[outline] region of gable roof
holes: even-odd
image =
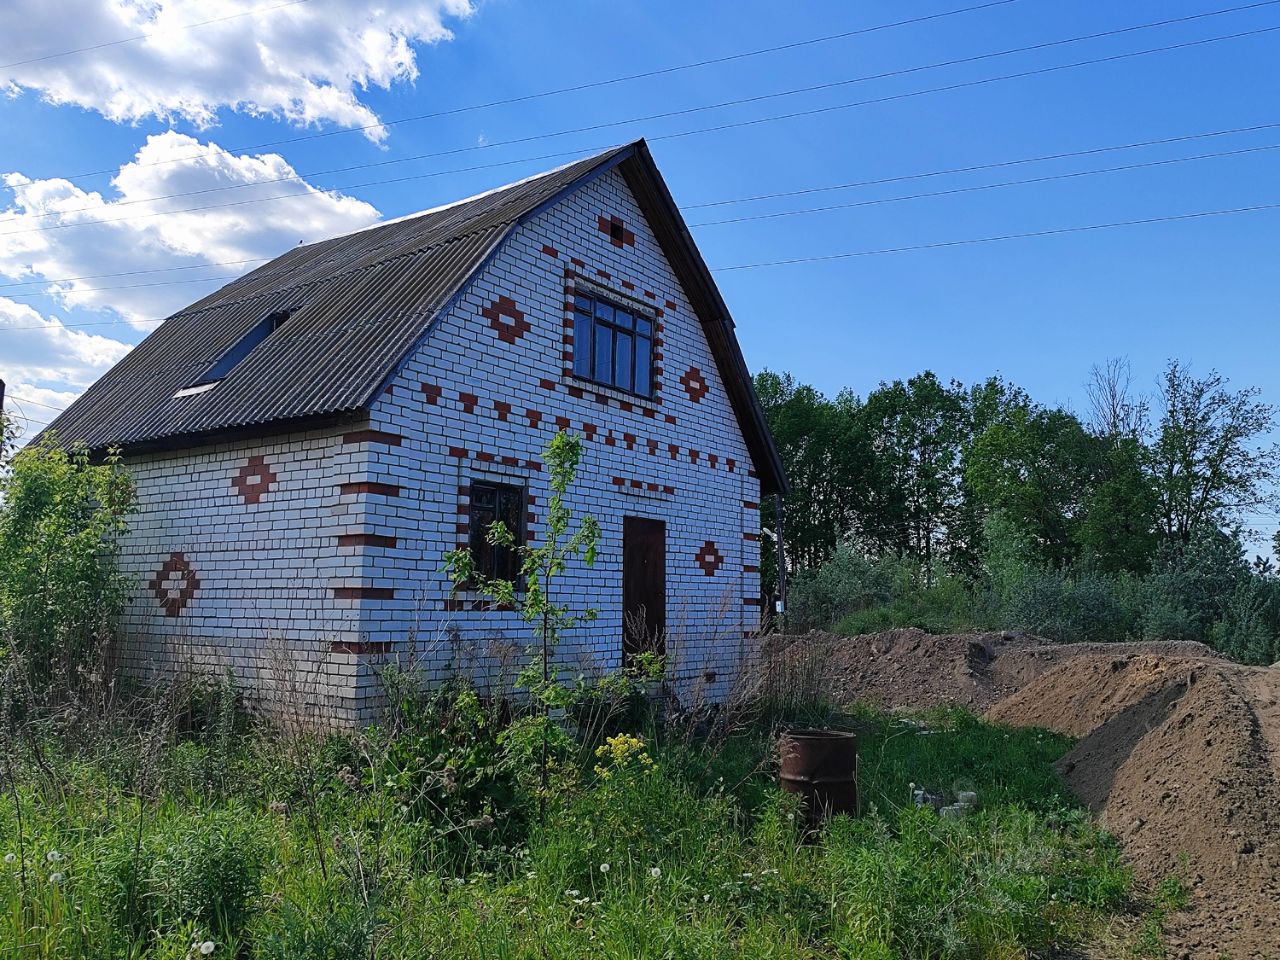
[[[597,175],[617,166],[629,185],[701,321],[766,493],[785,490],[785,477],[733,331],[732,320],[643,139],[469,199],[336,238],[294,248],[170,317],[56,418],[47,430],[96,450],[118,445],[133,451],[191,446],[227,436],[275,432],[357,415],[367,409],[428,332],[432,323],[517,226]],[[173,394],[198,382],[208,369],[267,316],[289,310],[289,321],[264,339],[213,390],[175,399]]]

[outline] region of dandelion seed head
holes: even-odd
[[[4,857],[4,862],[7,864],[13,864],[16,860],[16,854],[12,853],[7,853]]]
[[[200,944],[199,951],[202,956],[207,956],[213,953],[215,949],[215,943],[212,941],[205,941]]]
[[[59,872],[55,872],[49,875],[49,882],[52,884],[57,884],[61,882],[64,878],[63,874]]]
[[[599,869],[601,873],[607,874],[611,868],[609,862],[604,862],[599,865]]]
[[[649,869],[649,876],[655,879],[661,877],[661,871],[660,867],[654,866]]]
[[[64,859],[62,854],[56,850],[50,850],[47,855],[47,861],[51,863],[56,863]]]

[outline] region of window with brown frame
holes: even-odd
[[[653,338],[653,317],[641,310],[602,298],[590,291],[579,291],[574,298],[574,372],[576,376],[648,398],[652,396]]]
[[[524,488],[516,485],[473,479],[470,486],[469,531],[469,546],[475,573],[481,577],[515,582],[519,579],[521,561],[517,547],[524,543]],[[503,522],[512,535],[515,548],[491,544],[487,536],[491,525],[499,519]]]

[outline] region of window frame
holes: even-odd
[[[650,402],[655,398],[657,386],[654,373],[658,318],[657,312],[646,305],[591,286],[575,284],[572,298],[573,362],[570,372],[571,376],[599,387],[615,390]],[[629,386],[616,382],[617,346],[620,336],[630,340]],[[610,331],[608,359],[609,379],[598,377],[600,358],[597,354],[597,331],[601,326]],[[637,371],[641,363],[641,344],[647,344],[647,393],[636,389]],[[618,309],[631,317],[630,325],[620,324],[615,320]],[[584,345],[579,326],[584,325],[589,332],[588,341]],[[647,325],[647,332],[641,332],[640,321]]]
[[[526,518],[527,484],[506,477],[472,476],[468,482],[468,550],[472,558],[474,575],[479,578],[508,580],[514,583],[518,591],[524,589],[520,570],[521,562],[518,548],[526,544],[527,528]],[[516,496],[515,528],[512,532],[515,543],[515,548],[494,547],[487,542],[488,527],[494,520],[501,519],[500,499],[504,492]],[[475,548],[477,536],[494,555],[499,550],[509,551],[510,576],[505,576],[493,569],[481,569]],[[493,488],[495,495],[493,517],[481,527],[477,526],[477,487]],[[467,588],[475,588],[472,582]]]

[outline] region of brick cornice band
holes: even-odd
[[[349,587],[333,587],[333,594],[335,599],[350,600],[394,600],[395,593],[393,588],[379,587]]]
[[[338,486],[342,495],[361,494],[371,494],[389,497],[399,497],[401,490],[399,486],[380,482],[368,481],[342,483]]]

